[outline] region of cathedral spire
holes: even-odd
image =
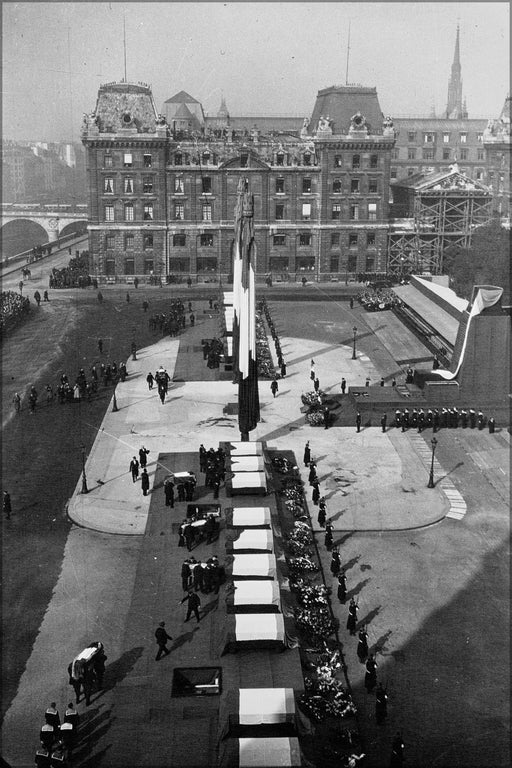
[[[462,83],[460,57],[460,32],[459,25],[457,25],[455,48],[453,61],[451,69],[451,74],[448,86],[448,91],[446,113],[446,118],[459,119],[463,116],[462,93]]]

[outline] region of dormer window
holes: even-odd
[[[241,163],[240,161],[241,167],[247,167],[248,165],[249,157],[249,153],[247,152],[242,152],[240,157]]]
[[[208,165],[210,161],[210,158],[211,156],[209,151],[205,151],[202,155],[202,162],[204,165]]]
[[[183,164],[183,157],[181,153],[176,153],[174,157],[174,165],[178,166]]]
[[[284,158],[285,156],[283,152],[278,152],[276,156],[276,164],[279,166],[284,166]]]

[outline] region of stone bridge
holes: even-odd
[[[12,222],[20,222],[24,220],[37,224],[47,233],[49,242],[57,241],[60,236],[66,234],[66,230],[71,231],[70,226],[79,222],[84,225],[84,230],[88,219],[88,204],[65,205],[22,204],[14,203],[12,204],[2,204],[0,210],[0,225],[2,229]]]

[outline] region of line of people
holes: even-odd
[[[69,703],[65,711],[64,718],[62,722],[55,702],[51,702],[44,715],[45,721],[40,730],[39,737],[40,745],[35,754],[35,765],[39,768],[54,768],[61,767],[66,768],[71,760],[78,740],[79,722],[79,715],[72,702]]]

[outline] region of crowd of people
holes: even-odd
[[[369,287],[357,295],[357,301],[368,311],[379,311],[388,310],[396,306],[401,306],[402,302],[401,301],[392,290],[385,288],[376,289]]]
[[[405,432],[410,428],[416,429],[420,432],[427,428],[432,428],[434,433],[443,428],[477,428],[481,431],[487,423],[490,434],[495,432],[496,424],[494,416],[485,417],[481,410],[476,411],[474,408],[464,409],[442,407],[441,409],[435,408],[426,410],[413,408],[410,412],[407,408],[401,410],[396,409],[394,419],[394,426]],[[386,423],[381,421],[384,432]]]
[[[27,316],[30,311],[30,300],[20,294],[10,290],[1,292],[0,315],[0,330],[3,332],[22,318]]]
[[[178,335],[181,329],[186,328],[186,308],[184,303],[181,298],[171,299],[168,312],[164,313],[155,313],[150,316],[148,320],[149,329],[154,331],[159,330],[163,336],[168,335],[174,337]],[[189,300],[188,305],[189,320],[192,328],[195,323],[195,316],[193,312],[192,304]]]
[[[60,269],[53,267],[49,279],[49,288],[61,289],[62,288],[85,288],[92,285],[96,288],[97,284],[90,275],[89,251],[85,251],[79,252],[78,249],[75,253],[75,257],[71,258],[67,266]]]

